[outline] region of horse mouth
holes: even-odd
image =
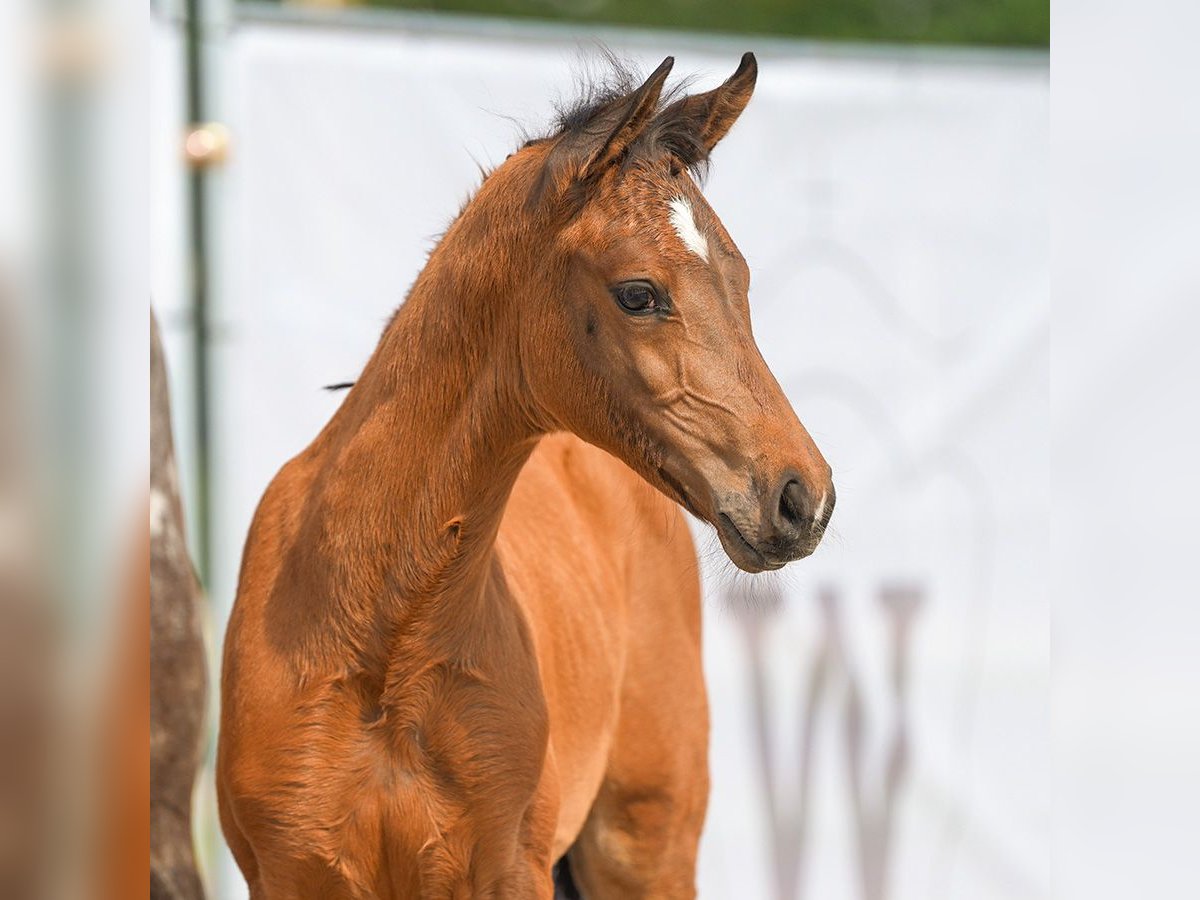
[[[667,489],[666,493],[696,518],[710,522],[715,528],[727,556],[739,568],[751,574],[778,570],[794,559],[810,555],[813,547],[806,547],[798,552],[786,552],[785,548],[768,544],[766,553],[749,541],[726,512],[718,512],[715,521],[701,512],[682,483],[663,467],[659,466],[655,470],[662,483]]]
[[[739,568],[751,573],[777,570],[786,564],[787,560],[781,561],[768,560],[756,547],[747,540],[728,515],[722,512],[717,516],[716,529],[728,556]]]

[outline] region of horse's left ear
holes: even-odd
[[[570,189],[577,198],[609,168],[621,158],[654,118],[665,81],[673,65],[674,57],[667,57],[640,87],[627,94],[614,98],[594,112],[585,123],[563,136],[551,150],[529,201],[536,204],[549,193]]]
[[[611,104],[594,117],[584,129],[580,139],[583,144],[583,161],[579,175],[584,181],[597,176],[606,168],[621,157],[653,118],[664,85],[674,63],[674,57],[667,56],[641,86],[625,97]]]
[[[728,132],[748,104],[755,86],[757,75],[757,62],[753,53],[747,52],[743,56],[737,69],[731,77],[718,87],[708,92],[682,98],[669,106],[659,115],[662,120],[670,120],[683,126],[694,136],[707,155]]]

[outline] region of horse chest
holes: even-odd
[[[336,878],[369,896],[476,896],[473,884],[509,880],[527,850],[518,842],[544,767],[547,727],[545,705],[525,677],[498,684],[489,666],[478,670],[459,661],[447,661],[428,667],[380,703],[363,694],[352,680],[329,683],[303,706],[309,713],[293,723],[280,749],[291,765],[261,797],[270,807],[268,819],[287,815],[296,825],[283,839],[291,848],[287,855],[317,858]],[[302,821],[294,821],[298,808],[307,811]]]

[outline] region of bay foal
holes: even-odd
[[[313,443],[279,472],[260,502],[248,539],[224,656],[218,783],[222,826],[254,897],[547,898],[553,895],[552,866],[564,853],[585,898],[692,897],[697,847],[707,800],[707,708],[701,667],[699,590],[695,555],[678,504],[714,526],[730,559],[750,573],[775,568],[813,551],[834,508],[830,471],[765,365],[749,332],[747,265],[689,174],[728,131],[751,97],[757,65],[749,53],[729,81],[707,94],[662,99],[670,58],[643,83],[602,94],[563,115],[554,135],[528,143],[493,172],[445,234],[343,405]]]

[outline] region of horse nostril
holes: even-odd
[[[807,518],[805,509],[807,493],[802,483],[795,479],[791,479],[784,487],[781,493],[779,503],[779,512],[782,519],[786,522],[794,526],[802,525]]]

